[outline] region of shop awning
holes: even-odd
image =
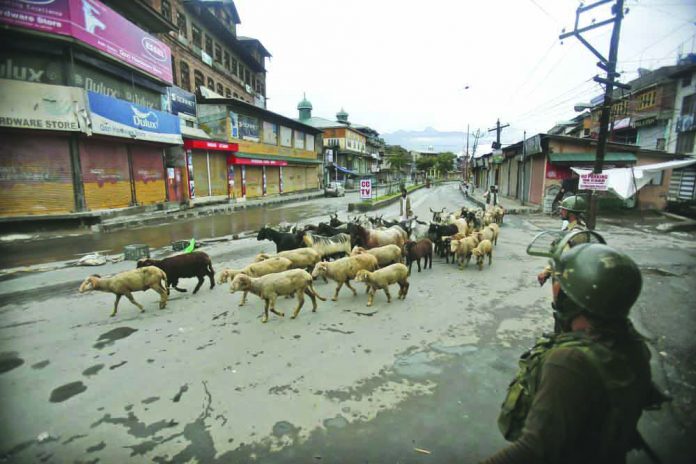
[[[338,165],[334,165],[335,168],[339,171],[353,176],[357,176],[357,173],[354,172],[347,169],[343,167]]]
[[[321,164],[321,160],[292,157],[272,155],[258,154],[254,154],[238,152],[233,154],[235,158],[246,159],[251,159],[273,161],[282,161],[288,164],[293,164],[314,165]]]
[[[556,164],[585,163],[594,163],[596,159],[596,153],[580,152],[567,152],[563,153],[550,153],[549,158],[550,162]],[[635,163],[637,160],[636,155],[632,153],[616,152],[605,153],[604,162],[620,162]]]
[[[209,140],[210,138],[208,134],[200,128],[190,127],[182,123],[181,128],[181,133],[183,137],[187,138],[205,140]]]

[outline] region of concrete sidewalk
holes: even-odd
[[[504,197],[499,194],[496,202],[505,209],[505,214],[524,214],[541,212],[541,206],[533,205],[522,205],[520,201],[515,199]],[[460,183],[460,190],[466,198],[475,203],[481,208],[486,209],[484,190],[477,188],[470,189],[468,194],[463,191]]]

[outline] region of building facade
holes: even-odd
[[[12,2],[5,6],[7,13],[0,18],[0,38],[4,45],[0,51],[0,143],[1,190],[0,216],[35,216],[69,214],[160,203],[168,200],[165,150],[181,143],[179,119],[161,109],[172,81],[171,51],[165,44],[98,0],[91,0],[80,8],[71,2],[59,2],[50,10],[27,2]]]

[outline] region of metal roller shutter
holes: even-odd
[[[234,167],[234,192],[233,194],[235,198],[242,198],[242,179],[241,174],[242,168],[241,164]]]
[[[305,182],[306,176],[305,172],[304,167],[291,166],[283,167],[284,179],[284,191],[289,192],[297,191],[305,189]]]
[[[139,146],[131,145],[132,170],[135,183],[136,200],[139,205],[146,205],[160,203],[166,201],[166,189],[165,185],[163,160],[161,148],[145,146]]]
[[[74,196],[68,137],[45,136],[10,133],[0,133],[0,212],[0,216],[34,215],[68,213],[74,210]]]
[[[279,194],[280,167],[266,167],[267,194]]]
[[[319,186],[319,181],[317,175],[317,166],[312,166],[314,167],[305,168],[306,172],[306,189],[317,189]]]
[[[262,186],[262,168],[255,166],[246,166],[246,194],[247,198],[260,197],[263,195]]]
[[[686,167],[673,171],[670,181],[669,192],[668,196],[670,200],[692,200],[696,199],[696,168],[690,167]]]
[[[90,210],[127,207],[131,205],[132,198],[127,150],[125,145],[109,141],[109,142],[93,139],[82,139],[80,143],[80,157],[86,205]]]
[[[197,198],[210,196],[211,194],[209,183],[208,170],[207,153],[205,152],[195,151],[192,153],[193,169],[193,174],[195,191],[195,195]]]
[[[227,169],[226,154],[224,153],[209,152],[208,156],[210,171],[211,192],[213,196],[228,196],[228,188]]]

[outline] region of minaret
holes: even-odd
[[[303,100],[298,103],[297,108],[299,111],[299,120],[307,120],[311,118],[311,112],[313,108],[311,103],[306,99],[306,92],[303,97]]]

